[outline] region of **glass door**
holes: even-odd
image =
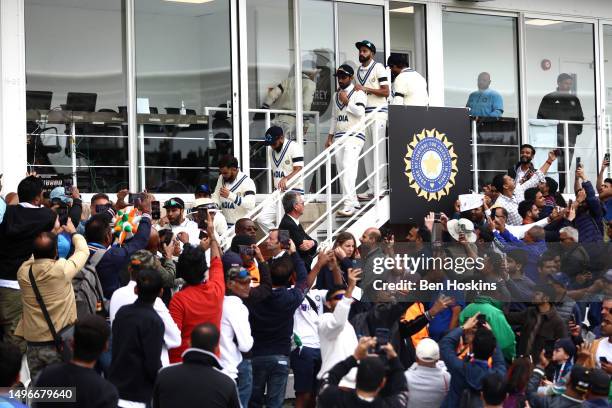
[[[602,95],[604,114],[602,118],[604,122],[602,127],[603,131],[603,138],[601,146],[604,146],[604,153],[612,153],[612,24],[602,24],[601,46],[600,53],[603,54],[603,68]],[[609,166],[605,177],[612,177],[612,171]],[[599,163],[601,166],[601,156]]]

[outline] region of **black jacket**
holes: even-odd
[[[311,264],[317,252],[317,242],[307,234],[301,224],[296,224],[294,220],[289,215],[285,214],[280,223],[278,228],[281,230],[288,230],[291,238],[295,245],[300,256],[304,261],[307,271],[310,271]],[[305,240],[313,240],[315,244],[309,251],[303,251],[298,248]]]
[[[112,361],[109,374],[109,379],[117,388],[121,399],[138,402],[150,402],[154,384],[161,365],[160,360],[163,342],[164,330],[164,323],[152,306],[137,299],[135,303],[121,307],[117,313],[112,326]]]
[[[341,408],[346,407],[369,408],[406,407],[408,402],[406,379],[404,375],[404,369],[398,358],[394,358],[388,362],[389,367],[386,374],[387,381],[385,386],[377,397],[372,402],[368,402],[358,397],[355,390],[344,391],[338,387],[340,381],[352,368],[359,365],[353,356],[349,357],[335,365],[329,372],[322,387],[322,391],[319,396],[318,405],[323,408]]]
[[[183,362],[163,368],[158,374],[153,393],[153,408],[179,407],[184,408],[205,406],[211,408],[241,408],[235,382],[228,376],[220,371],[221,365],[213,354],[200,349],[190,348],[185,351]]]
[[[537,119],[550,119],[576,121],[583,121],[584,117],[580,102],[577,96],[567,93],[555,91],[544,96],[540,104],[537,115]],[[575,140],[576,136],[582,133],[582,125],[574,124],[570,124],[567,129],[571,140]],[[563,134],[563,124],[558,124],[558,134]]]
[[[3,221],[0,225],[0,264],[0,279],[17,281],[16,273],[22,263],[29,259],[32,254],[33,248],[33,241],[37,234],[43,231],[52,231],[56,218],[56,214],[48,208],[27,208],[20,205],[14,206],[7,206]]]

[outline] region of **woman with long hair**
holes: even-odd
[[[526,389],[532,369],[532,365],[529,357],[520,357],[516,359],[508,370],[506,380],[508,396],[504,402],[503,408],[524,408],[526,405]]]
[[[336,238],[333,247],[334,256],[331,262],[321,270],[317,278],[316,287],[318,289],[332,289],[334,286],[333,271],[339,268],[341,272],[343,283],[347,285],[347,277],[348,269],[353,267],[358,256],[356,245],[356,241],[353,235],[348,232],[341,232]]]

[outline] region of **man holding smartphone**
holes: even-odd
[[[200,230],[204,230],[207,228],[201,228],[205,225],[200,221],[206,221],[206,216],[203,210],[205,210],[206,214],[210,213],[213,220],[213,225],[217,241],[227,231],[228,227],[226,219],[222,212],[219,209],[216,203],[215,204],[211,198],[199,198],[194,201],[193,210],[197,219],[195,220],[198,224]]]
[[[199,245],[200,241],[199,235],[200,231],[197,223],[185,218],[185,205],[183,200],[178,197],[173,197],[165,202],[163,207],[166,209],[166,216],[160,220],[160,226],[165,227],[169,227],[177,237],[180,233],[186,233],[188,236],[188,242],[193,245]]]

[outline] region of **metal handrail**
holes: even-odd
[[[316,196],[324,190],[327,190],[326,194],[326,199],[327,209],[324,215],[328,220],[327,227],[328,237],[332,235],[333,229],[332,211],[338,206],[338,203],[332,206],[332,194],[331,189],[333,182],[339,178],[344,172],[341,172],[332,178],[331,173],[331,161],[337,154],[349,138],[361,132],[375,120],[376,114],[381,111],[383,107],[379,107],[369,113],[355,126],[345,133],[343,137],[321,152],[316,156],[297,173],[297,175],[290,179],[287,183],[286,189],[290,190],[298,184],[302,180],[317,171],[324,165],[326,170],[326,184],[312,196]],[[277,218],[280,216],[280,204],[285,191],[275,190],[253,209],[246,216],[252,220],[256,221],[262,209],[267,208],[272,205],[277,208]],[[386,167],[386,162],[383,166],[378,163],[378,151],[381,141],[386,141],[384,135],[368,149],[359,156],[359,160],[369,152],[374,151],[375,171],[366,177],[365,181],[376,175],[375,196],[373,200],[378,204],[380,192],[379,179],[378,175],[381,168]],[[227,248],[235,233],[233,229],[228,229],[220,238],[220,243],[223,248]],[[313,199],[307,199],[305,205],[315,200]],[[258,243],[262,242],[267,238],[267,233]],[[324,219],[322,215],[317,221]],[[363,181],[356,188],[362,185]]]

